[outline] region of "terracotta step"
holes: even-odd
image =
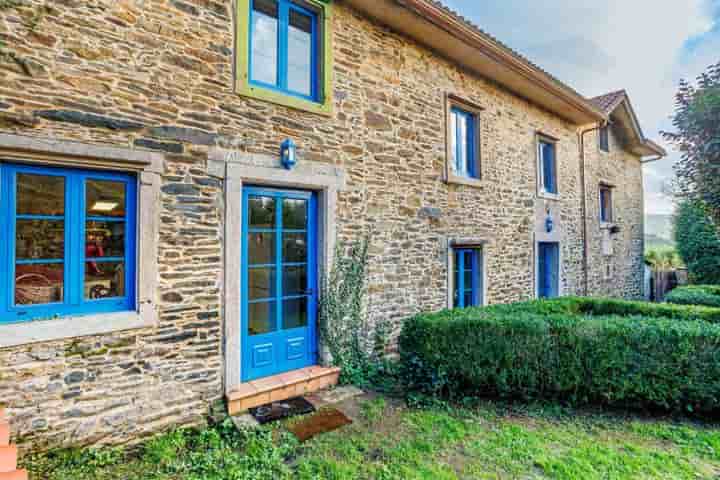
[[[340,369],[312,366],[298,370],[260,379],[242,384],[236,389],[227,395],[229,414],[235,415],[264,404],[285,400],[321,390],[336,385],[339,379]]]
[[[0,447],[0,472],[14,472],[17,468],[17,458],[18,456],[17,447],[12,445],[8,446]]]
[[[7,446],[9,445],[10,435],[10,426],[8,421],[0,420],[0,447]]]
[[[23,469],[24,470],[16,470],[12,472],[0,472],[0,480],[28,480],[28,475],[27,471]]]

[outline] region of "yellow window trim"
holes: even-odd
[[[237,23],[235,92],[239,95],[321,115],[329,116],[333,113],[332,64],[332,8],[328,0],[300,0],[301,3],[305,3],[313,7],[320,12],[322,27],[321,79],[320,84],[322,101],[318,103],[249,84],[249,64],[250,0],[237,0]]]

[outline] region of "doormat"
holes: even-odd
[[[287,428],[292,433],[302,442],[304,442],[320,434],[335,430],[346,425],[352,424],[352,420],[347,417],[344,413],[334,408],[327,408],[318,411],[316,414],[304,419],[293,425]]]
[[[258,407],[249,410],[250,414],[262,425],[275,421],[298,415],[303,415],[311,413],[315,411],[315,407],[302,397],[297,397],[286,401],[276,402]]]

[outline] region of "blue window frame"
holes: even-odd
[[[452,161],[452,168],[456,175],[472,178],[480,178],[480,171],[478,159],[477,136],[477,115],[457,107],[451,107],[451,124],[450,133]]]
[[[605,223],[609,223],[613,221],[612,193],[612,188],[606,185],[600,185],[600,218],[601,222]]]
[[[250,0],[249,78],[252,85],[258,86],[316,102],[320,102],[320,92],[319,81],[320,77],[319,14],[301,2],[286,0]]]
[[[610,151],[609,138],[609,126],[606,125],[600,128],[599,133],[599,149],[606,153]]]
[[[544,139],[540,139],[538,147],[540,178],[540,185],[543,193],[556,194],[558,193],[557,171],[556,154],[556,147],[555,143]]]
[[[95,313],[135,310],[136,230],[136,177],[132,175],[61,168],[28,166],[0,163],[0,323],[25,321]]]
[[[559,296],[559,276],[560,258],[559,243],[555,242],[540,242],[538,245],[538,266],[537,293],[539,298],[554,298]]]
[[[483,297],[482,254],[480,250],[476,249],[459,248],[454,250],[455,263],[454,267],[455,271],[453,299],[453,308],[464,308],[483,305]]]

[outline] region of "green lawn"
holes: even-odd
[[[343,410],[356,419],[354,424],[336,432],[323,435],[301,445],[280,426],[251,433],[237,433],[229,424],[200,432],[177,431],[157,438],[133,453],[114,449],[61,452],[25,460],[35,479],[62,480],[105,479],[195,479],[199,480],[242,479],[507,479],[680,479],[717,478],[720,473],[720,429],[708,424],[572,411],[547,406],[517,407],[488,403],[472,408],[455,409],[437,408],[413,410],[381,397],[363,397],[342,405]]]

